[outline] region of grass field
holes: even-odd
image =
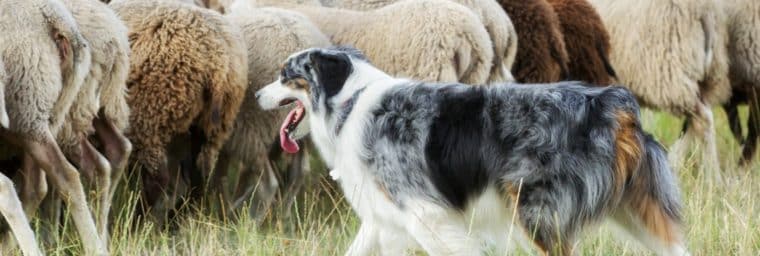
[[[179,228],[172,230],[158,230],[148,222],[136,228],[132,226],[133,221],[134,195],[126,192],[121,195],[113,211],[115,217],[110,245],[111,252],[117,255],[342,255],[358,227],[358,221],[335,185],[324,178],[324,171],[314,171],[311,180],[311,187],[292,209],[282,209],[272,212],[267,222],[259,227],[249,218],[243,216],[240,221],[231,221],[196,213],[180,218]],[[688,161],[686,166],[678,171],[684,200],[685,231],[689,249],[693,255],[760,255],[760,192],[760,165],[756,164],[750,168],[740,169],[735,164],[739,148],[730,136],[724,113],[716,109],[716,121],[718,125],[718,142],[725,184],[719,185],[703,178],[695,170],[694,161]],[[629,239],[617,239],[606,225],[588,230],[580,245],[580,255],[651,255]],[[673,143],[681,129],[681,120],[662,114],[645,111],[642,118],[646,130],[653,133],[666,146]],[[74,232],[67,232],[67,236],[56,238],[54,244],[45,248],[49,254],[57,255],[82,254]],[[284,220],[285,211],[290,211],[291,217]],[[747,109],[742,109],[745,117]]]

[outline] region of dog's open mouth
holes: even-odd
[[[296,100],[285,100],[279,105],[283,106],[295,102],[295,108],[290,111],[282,125],[280,129],[280,141],[281,147],[285,152],[290,153],[297,153],[300,149],[298,144],[293,136],[293,133],[296,129],[305,116],[305,110],[301,102]]]

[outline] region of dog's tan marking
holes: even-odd
[[[291,79],[287,81],[286,80],[285,86],[295,90],[303,90],[308,92],[310,89],[309,90],[309,85],[307,80],[303,78],[294,78],[296,79]]]
[[[624,190],[627,182],[633,175],[635,171],[639,168],[642,156],[642,146],[637,136],[638,130],[635,116],[631,113],[623,111],[619,111],[615,113],[618,126],[615,137],[615,165],[614,188],[614,192],[618,197],[622,196]]]
[[[646,195],[641,198],[638,198],[637,202],[633,204],[634,211],[639,217],[650,234],[669,245],[680,241],[681,238],[678,235],[678,224],[669,216],[664,212],[657,201],[649,195]]]

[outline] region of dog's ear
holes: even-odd
[[[323,88],[328,98],[337,94],[342,88],[345,82],[353,70],[353,67],[350,58],[345,53],[337,52],[327,52],[318,50],[312,52],[309,56],[310,62],[317,76],[316,80],[319,86]]]

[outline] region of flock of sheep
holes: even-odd
[[[378,0],[118,0],[110,4],[92,0],[4,0],[0,2],[0,154],[4,175],[0,175],[0,210],[25,255],[42,255],[27,221],[43,206],[56,213],[61,202],[42,203],[50,188],[68,207],[87,254],[107,254],[109,208],[115,190],[128,165],[140,167],[143,205],[162,221],[174,206],[179,189],[173,180],[180,176],[193,198],[206,193],[219,193],[230,208],[239,208],[254,195],[251,212],[259,219],[278,196],[289,202],[300,189],[308,168],[306,152],[286,156],[276,145],[278,125],[285,112],[263,112],[256,104],[254,93],[277,77],[280,63],[294,52],[307,48],[349,44],[363,51],[375,65],[393,75],[429,81],[458,82],[476,85],[502,82],[547,83],[565,80],[583,80],[603,87],[617,82],[631,89],[643,105],[686,117],[683,134],[673,147],[671,163],[678,166],[690,149],[699,150],[704,172],[720,180],[712,107],[725,104],[735,137],[744,142],[743,163],[751,161],[760,130],[760,1],[752,0]],[[735,106],[747,102],[750,106],[749,132],[744,137]]]

